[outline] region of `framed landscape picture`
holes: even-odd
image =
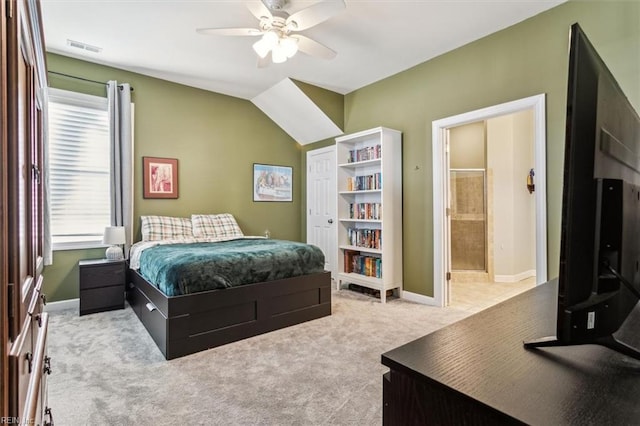
[[[288,202],[292,202],[292,175],[293,171],[292,167],[284,166],[261,164],[254,163],[253,168],[253,202],[274,202],[272,201]]]
[[[147,157],[143,157],[143,197],[146,199],[160,198],[161,199],[174,199],[178,198],[178,160],[169,158]]]

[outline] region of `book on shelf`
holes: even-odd
[[[371,175],[353,176],[347,178],[347,191],[375,190],[379,190],[382,189],[382,174],[378,172]]]
[[[352,150],[349,151],[349,155],[347,160],[349,163],[365,161],[377,159],[381,158],[381,146],[382,145],[378,144],[374,146],[370,146]]]
[[[344,273],[354,273],[366,276],[378,278],[382,278],[382,260],[380,257],[363,255],[360,252],[352,250],[344,250]]]
[[[382,203],[350,203],[349,208],[349,218],[353,219],[366,220],[382,220]]]
[[[347,234],[350,245],[364,248],[381,249],[382,247],[382,229],[356,228],[347,228]]]
[[[353,272],[353,260],[354,256],[358,254],[359,252],[351,250],[344,250],[344,272],[349,273]]]

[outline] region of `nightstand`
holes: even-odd
[[[126,284],[126,262],[123,260],[94,259],[96,260],[83,260],[79,261],[79,283],[80,303],[79,314],[82,315],[124,308],[125,282]]]

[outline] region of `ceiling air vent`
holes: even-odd
[[[94,46],[81,42],[68,39],[67,40],[67,45],[71,47],[80,49],[95,53],[100,53],[102,49],[101,47]]]

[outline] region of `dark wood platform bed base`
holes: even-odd
[[[246,285],[220,290],[214,290],[186,295],[168,297],[136,272],[131,270],[130,278],[129,301],[134,311],[167,360],[172,359],[325,316],[331,315],[331,284],[330,272],[325,272],[279,280]]]

